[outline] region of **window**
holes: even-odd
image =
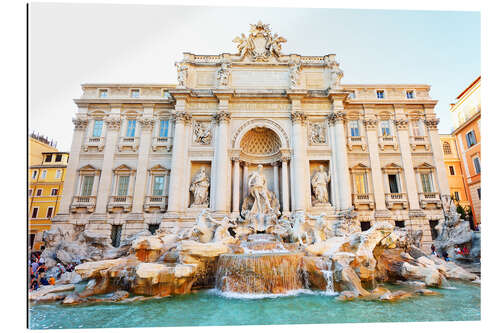
[[[31,197],[33,192],[32,188],[31,190],[30,188],[28,191],[28,196]]]
[[[136,120],[134,119],[130,119],[129,121],[128,119],[126,135],[128,137],[135,137]]]
[[[169,92],[167,91],[169,90],[163,90],[163,98],[170,98],[171,96]]]
[[[164,177],[162,176],[155,176],[154,178],[153,195],[156,196],[161,196],[163,195],[164,183]]]
[[[42,170],[41,177],[41,179],[45,179],[47,175],[47,170]]]
[[[112,225],[111,234],[111,236],[112,246],[117,247],[119,247],[121,238],[121,232],[122,226],[120,225]]]
[[[390,124],[388,120],[385,120],[380,122],[381,126],[382,136],[390,136],[391,134],[390,128]]]
[[[383,99],[384,97],[384,91],[382,90],[377,90],[376,95],[377,93],[377,98],[379,99]]]
[[[148,230],[150,231],[152,235],[154,235],[157,229],[158,231],[160,224],[149,224],[148,226]]]
[[[94,123],[92,135],[94,137],[101,137],[102,133],[103,124],[103,120],[94,120]]]
[[[99,97],[102,98],[107,98],[108,96],[108,90],[106,89],[100,89],[99,92]]]
[[[429,173],[425,173],[427,174],[421,174],[422,188],[423,192],[425,193],[429,193],[433,192],[432,179],[432,175]]]
[[[47,213],[46,217],[48,218],[52,217],[53,211],[53,207],[48,207],[47,212]]]
[[[357,120],[353,121],[349,121],[350,135],[353,137],[358,137],[360,136],[359,129],[359,125]]]
[[[449,166],[449,169],[450,175],[455,175],[455,171],[453,166]]]
[[[454,199],[458,201],[460,200],[460,196],[458,191],[455,191],[454,194]]]
[[[405,228],[405,221],[403,220],[399,220],[401,221],[395,221],[395,226],[399,228]]]
[[[480,174],[481,172],[480,162],[479,157],[474,157],[473,160],[475,170],[476,174]]]
[[[477,189],[477,193],[478,195],[480,201],[481,199],[481,188],[479,188]]]
[[[388,174],[389,183],[390,193],[400,193],[400,189],[398,175],[396,174],[390,174],[389,176]]]
[[[355,177],[356,188],[357,194],[366,194],[368,193],[367,180],[366,173],[362,174],[356,174]]]
[[[61,162],[62,160],[62,154],[57,154],[55,160],[55,162]]]
[[[32,211],[32,215],[31,218],[37,218],[39,208],[38,207],[34,207]]]
[[[452,153],[451,148],[451,146],[449,142],[443,142],[442,149],[443,149],[443,153],[446,155],[448,155]]]
[[[371,223],[369,222],[360,222],[361,230],[361,231],[365,231],[369,229],[370,229],[371,225]]]
[[[413,90],[408,90],[407,92],[406,90],[406,95],[407,99],[413,99],[415,98],[415,94]]]
[[[51,192],[51,196],[57,196],[58,194],[58,189],[52,189]]]
[[[94,179],[94,176],[85,175],[83,178],[82,185],[81,196],[90,196],[92,195],[92,191]]]
[[[131,97],[134,98],[139,98],[140,93],[139,89],[132,89],[131,92]]]
[[[45,162],[51,162],[52,158],[52,154],[47,154],[45,157]]]
[[[56,172],[55,178],[58,179],[62,178],[61,177],[62,171],[61,169],[57,169]]]
[[[438,235],[438,231],[436,229],[437,224],[438,226],[439,221],[437,220],[429,220],[430,230],[431,228],[431,234],[432,240],[434,240],[436,239]]]
[[[37,189],[36,194],[37,197],[42,196],[42,189]]]
[[[470,130],[466,135],[466,139],[468,148],[476,144],[476,139],[474,130]]]
[[[118,181],[118,186],[117,195],[120,196],[126,196],[128,192],[129,178],[129,176],[119,176]]]
[[[168,129],[169,121],[167,120],[160,120],[160,131],[159,136],[162,137],[168,137]]]
[[[32,173],[32,179],[36,179],[38,174],[38,170],[33,170]]]

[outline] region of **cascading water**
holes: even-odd
[[[327,283],[325,293],[328,294],[336,294],[335,289],[334,291],[333,274],[332,267],[332,263],[331,259],[326,261],[326,265],[327,265],[326,269],[322,271],[324,278]]]

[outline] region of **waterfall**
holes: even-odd
[[[229,292],[249,294],[282,294],[290,291],[303,289],[301,273],[302,267],[302,253],[262,253],[260,254],[224,254],[219,257],[216,275],[216,288],[223,292]]]
[[[325,270],[322,270],[323,275],[326,282],[327,283],[325,291],[326,294],[335,294],[333,279],[332,263],[331,259],[330,259],[325,262],[327,266]]]

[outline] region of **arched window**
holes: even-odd
[[[444,142],[442,146],[444,154],[448,155],[452,153],[451,148],[451,146],[449,142]]]

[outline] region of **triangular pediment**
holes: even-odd
[[[353,170],[364,170],[369,169],[369,167],[363,163],[359,163],[354,166],[350,168]]]
[[[167,169],[161,165],[159,164],[156,165],[150,168],[150,171],[155,171],[159,172],[165,171],[169,170]]]
[[[434,169],[434,166],[426,162],[423,163],[418,166],[414,168],[416,169]]]
[[[81,172],[84,171],[95,171],[99,170],[90,164],[88,164],[84,166],[77,170]]]
[[[125,171],[132,171],[134,170],[125,164],[121,164],[121,165],[117,167],[114,169],[113,170],[114,172]]]
[[[390,163],[383,167],[383,169],[401,169],[403,168],[399,165],[395,163]]]

